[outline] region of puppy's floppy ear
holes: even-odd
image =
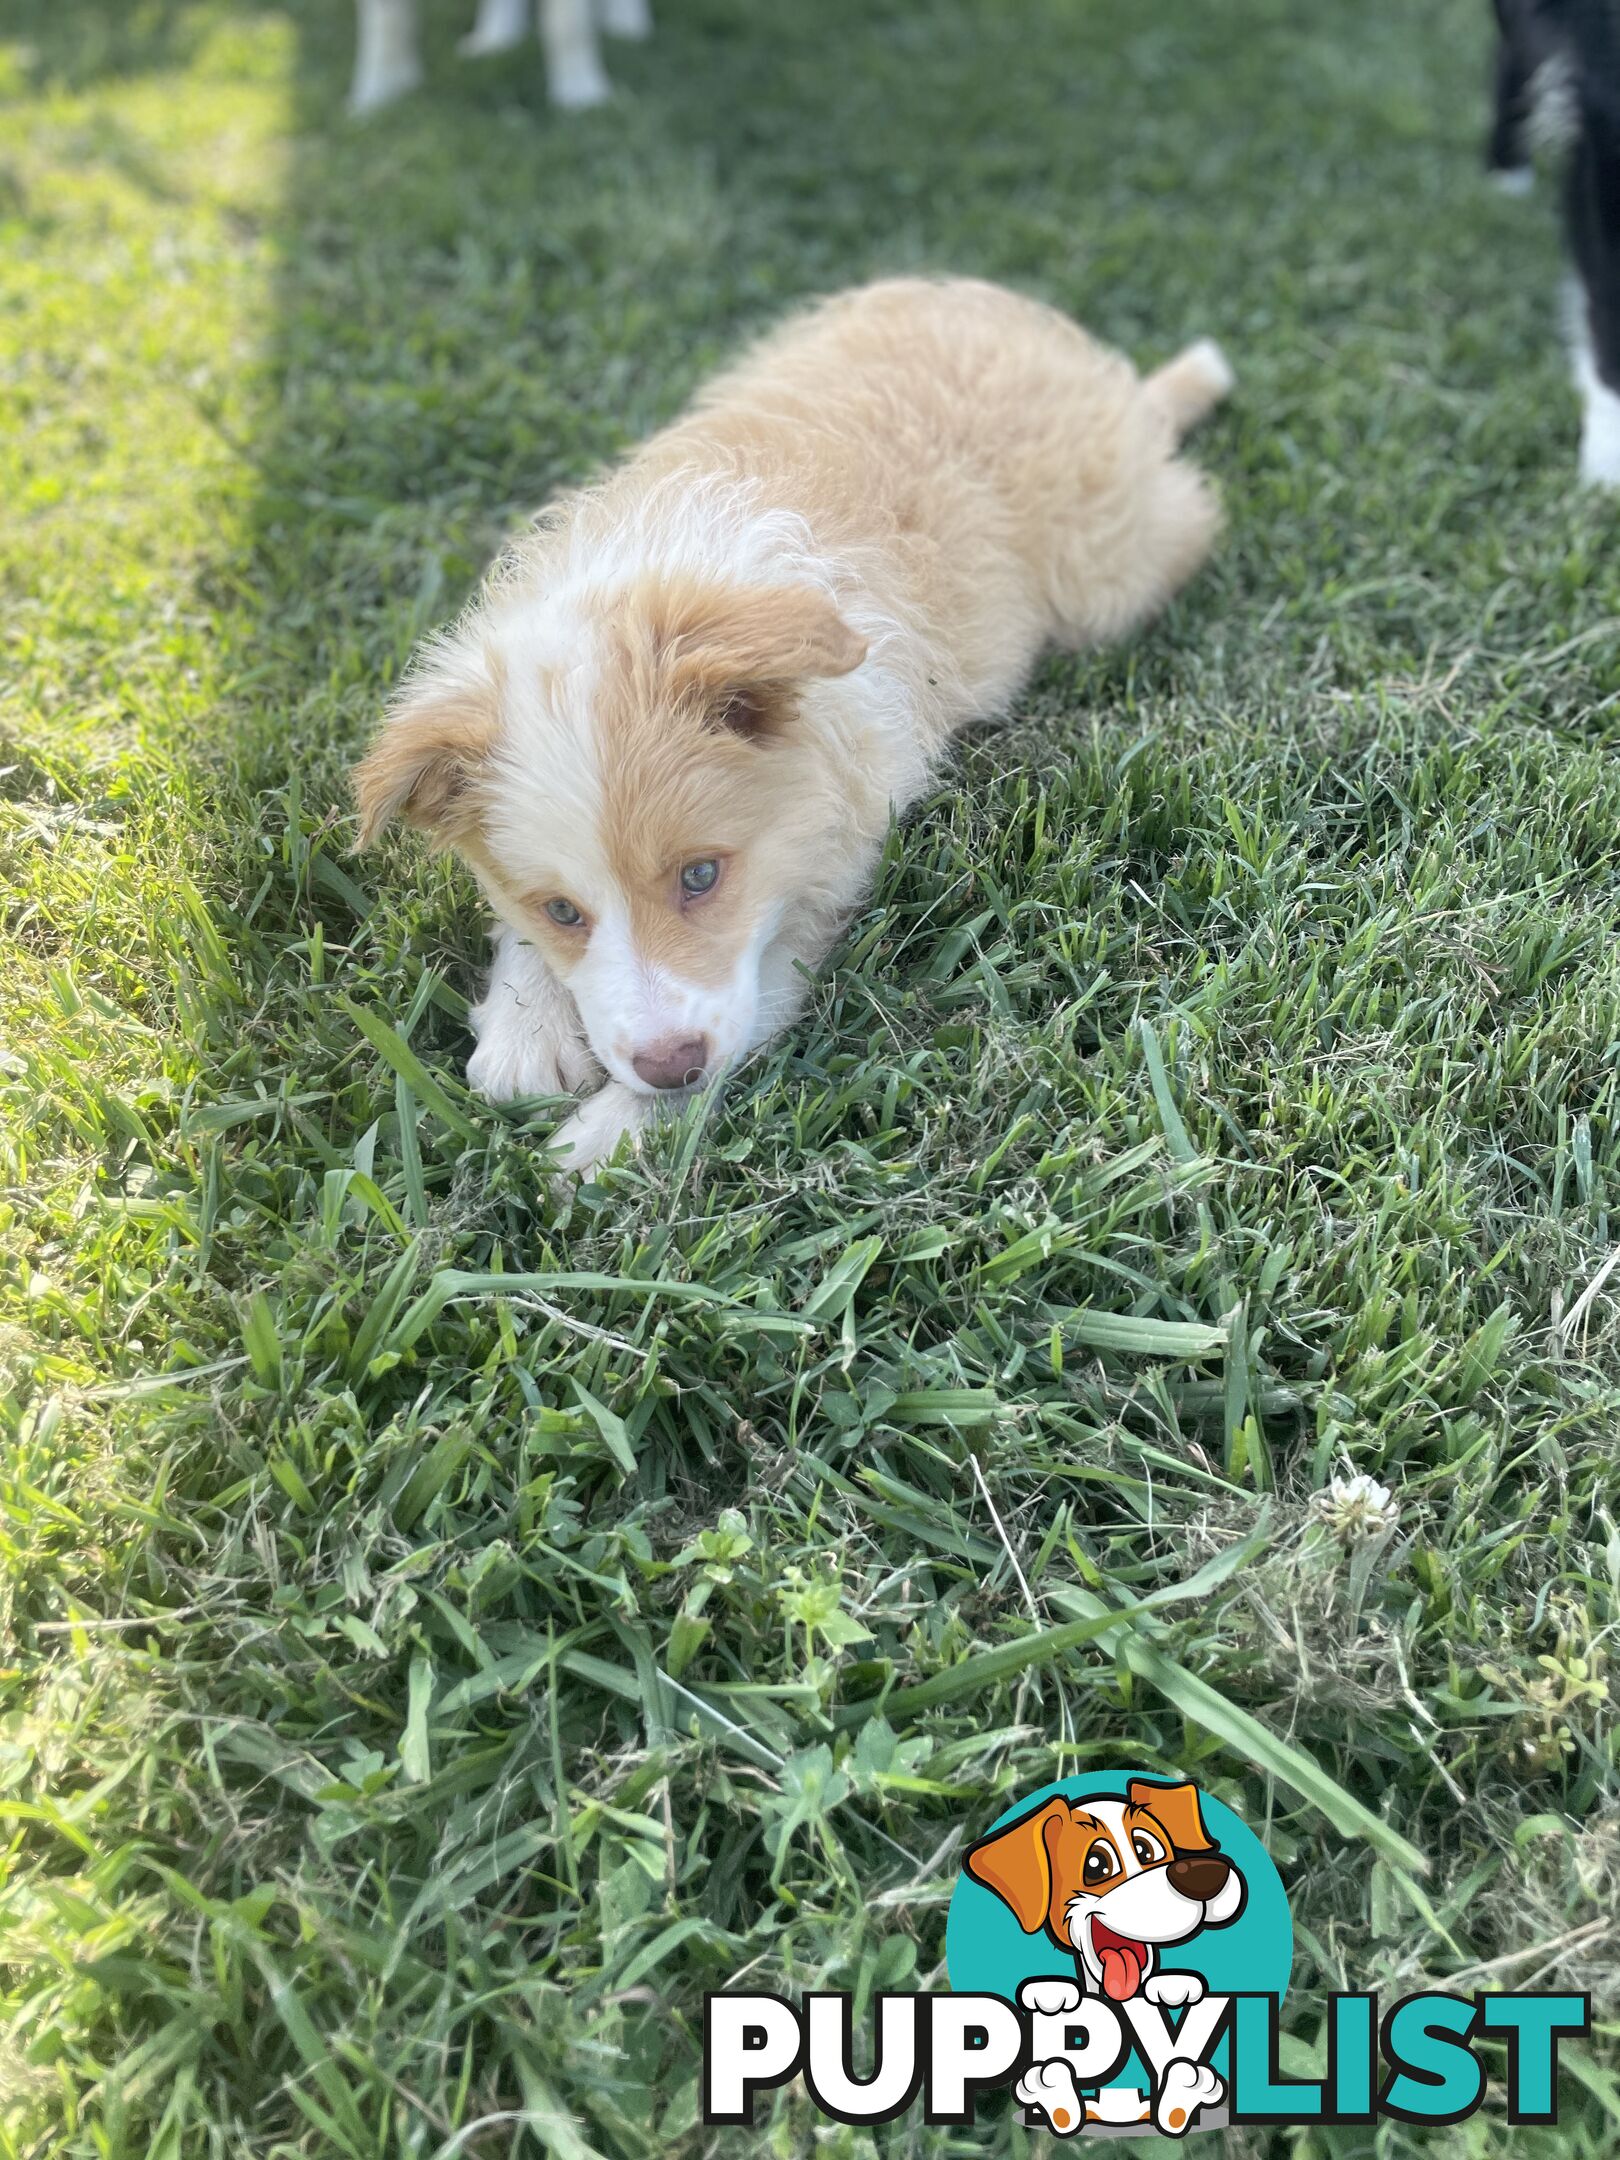
[[[1046,1926],[1053,1889],[1052,1859],[1046,1836],[1048,1826],[1064,1819],[1068,1810],[1063,1800],[1056,1799],[974,1844],[964,1858],[967,1874],[994,1892],[1011,1909],[1025,1933],[1034,1933]]]
[[[437,653],[408,681],[365,756],[357,764],[352,775],[359,816],[357,847],[367,846],[396,817],[430,832],[441,845],[451,843],[469,828],[471,786],[494,744],[499,722],[498,689],[488,673],[449,653]]]
[[[790,715],[793,689],[806,681],[844,676],[863,663],[868,642],[849,626],[828,594],[812,586],[733,586],[692,582],[662,587],[653,613],[661,661],[670,690],[678,698],[700,700],[713,722],[741,735],[759,735]]]
[[[1176,1854],[1191,1853],[1216,1849],[1203,1824],[1197,1787],[1190,1782],[1165,1785],[1133,1779],[1127,1788],[1130,1803],[1147,1809],[1164,1829]]]

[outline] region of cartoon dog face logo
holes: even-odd
[[[1009,1906],[1025,1933],[1041,1932],[1073,1955],[1082,1984],[1120,2004],[1133,1996],[1156,1969],[1160,1949],[1237,1919],[1247,1898],[1243,1876],[1205,1831],[1196,1786],[1132,1779],[1124,1799],[1112,1795],[1052,1800],[977,1842],[965,1856],[965,1871]]]

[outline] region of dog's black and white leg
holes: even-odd
[[[583,109],[603,103],[611,96],[611,87],[600,56],[593,0],[537,0],[539,29],[545,57],[551,103],[565,109]]]
[[[422,78],[417,33],[415,0],[356,0],[356,59],[348,102],[350,114],[361,115],[372,112],[417,88]]]
[[[572,997],[534,948],[506,926],[497,931],[492,971],[484,999],[468,1013],[478,1043],[466,1067],[469,1084],[493,1102],[531,1094],[572,1094],[594,1079],[598,1069],[588,1049]]]
[[[1620,127],[1603,109],[1590,107],[1584,112],[1568,175],[1568,220],[1576,270],[1570,297],[1570,328],[1575,375],[1583,406],[1580,471],[1586,482],[1609,488],[1620,486]]]
[[[1544,56],[1535,32],[1533,0],[1493,0],[1500,33],[1496,57],[1493,122],[1487,143],[1486,164],[1492,178],[1506,193],[1523,194],[1530,192],[1534,177],[1531,159],[1530,132],[1534,114],[1534,78]]]
[[[509,51],[523,44],[529,35],[530,17],[529,0],[480,0],[473,29],[458,44],[458,51],[465,57],[479,57]]]

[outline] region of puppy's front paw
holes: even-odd
[[[653,1100],[614,1082],[608,1082],[585,1102],[554,1134],[550,1145],[560,1154],[564,1171],[581,1175],[610,1158],[624,1139],[639,1135],[657,1113]]]
[[[1178,2137],[1185,2135],[1193,2125],[1200,2109],[1217,2105],[1225,2095],[1224,2083],[1217,2073],[1207,2065],[1176,2058],[1166,2066],[1155,2102],[1154,2121],[1161,2133]]]
[[[1143,1994],[1150,2003],[1160,2007],[1182,2007],[1201,2001],[1206,1993],[1205,1981],[1197,1973],[1173,1971],[1154,1974],[1143,1985]]]
[[[488,1100],[497,1103],[533,1095],[573,1094],[591,1077],[594,1067],[582,1043],[555,1032],[504,1028],[489,1030],[479,1041],[467,1064],[468,1086]]]
[[[597,1069],[572,1014],[572,1008],[559,996],[519,1004],[508,992],[493,988],[488,999],[472,1009],[469,1019],[478,1039],[467,1066],[467,1084],[488,1100],[501,1103],[522,1096],[576,1093],[595,1076]]]

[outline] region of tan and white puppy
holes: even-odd
[[[1073,1955],[1081,1985],[1120,2004],[1141,1990],[1156,2004],[1183,2004],[1203,1995],[1202,1979],[1191,1973],[1156,1974],[1160,1949],[1187,1941],[1203,1929],[1232,1923],[1243,1910],[1247,1890],[1241,1874],[1205,1831],[1195,1785],[1133,1780],[1125,1795],[1053,1800],[973,1845],[963,1862],[968,1874],[1004,1900],[1026,1933],[1042,1932]]]
[[[468,1077],[494,1099],[602,1084],[555,1136],[570,1169],[601,1160],[675,1095],[711,1080],[783,1027],[870,878],[892,816],[922,793],[956,732],[1007,705],[1048,641],[1076,647],[1124,634],[1158,609],[1206,557],[1219,523],[1215,497],[1177,443],[1231,384],[1224,359],[1206,340],[1147,378],[1051,309],[983,282],[903,279],[862,287],[789,320],[598,486],[561,499],[500,561],[461,622],[426,646],[356,775],[362,845],[398,816],[461,852],[497,917],[496,958]]]
[[[460,52],[470,57],[505,51],[522,44],[536,26],[545,56],[550,101],[559,108],[582,109],[608,100],[612,90],[600,56],[597,31],[638,40],[651,34],[650,0],[480,0],[474,27],[460,43]],[[356,0],[356,57],[348,104],[351,114],[360,115],[374,111],[415,89],[422,80],[416,0]]]

